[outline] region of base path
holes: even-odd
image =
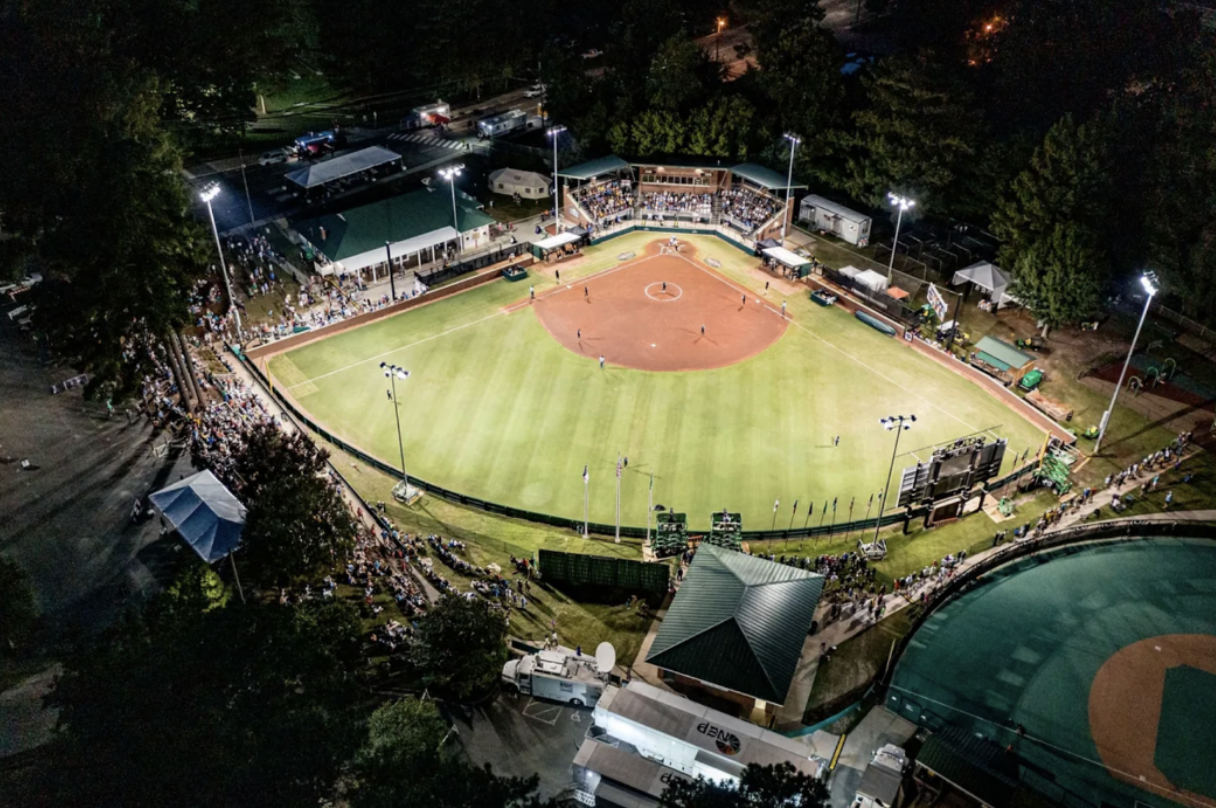
[[[607,364],[651,371],[689,371],[725,367],[755,356],[777,341],[785,331],[788,323],[776,306],[682,255],[651,255],[538,297],[532,305],[537,317],[553,337],[567,349],[594,359],[604,356]]]

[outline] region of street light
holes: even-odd
[[[889,416],[880,420],[880,424],[889,431],[896,430],[896,437],[887,479],[881,494],[879,511],[875,526],[874,541],[878,541],[882,515],[885,509],[886,499],[893,471],[894,462],[897,455],[900,435],[901,431],[909,430],[916,419],[915,415],[899,416]]]
[[[560,232],[560,207],[559,203],[557,151],[558,141],[560,134],[566,131],[566,127],[562,125],[555,125],[548,130],[547,135],[553,140],[553,184],[555,227],[554,236]]]
[[[721,33],[726,24],[727,20],[722,17],[716,19],[717,27],[717,32],[715,56],[715,62],[720,61],[720,51]]]
[[[1115,387],[1109,407],[1102,416],[1099,434],[1094,446],[1093,455],[1097,456],[1122,385],[1133,355],[1140,334],[1153,298],[1157,291],[1155,273],[1147,272],[1139,278],[1146,295],[1145,305],[1118,381]]]
[[[403,381],[409,378],[410,372],[398,366],[383,361],[379,366],[384,371],[384,376],[390,380],[391,386],[390,396],[393,404],[398,438],[401,467],[405,501],[409,502],[411,498],[404,457],[403,442],[401,430],[398,401],[394,382],[399,379]]]
[[[212,201],[220,192],[219,182],[211,182],[200,191],[200,198],[206,203],[216,245],[230,307],[234,315],[237,332],[237,341],[239,344],[242,327],[238,308],[231,289],[226,264],[222,250],[212,206]]]
[[[460,232],[457,211],[455,193],[455,180],[462,172],[464,167],[462,163],[454,166],[440,170],[439,173],[444,179],[448,180],[451,186],[453,217],[453,224],[458,236],[458,241],[461,251],[463,251],[463,238]]]
[[[799,137],[790,133],[785,133],[784,138],[790,142],[790,153],[789,170],[787,178],[786,210],[783,218],[781,234],[783,247],[787,230],[787,224],[792,214],[791,206],[792,186],[792,173],[794,161],[795,150],[801,141]]]
[[[890,192],[888,196],[890,203],[898,207],[897,227],[895,233],[895,238],[892,245],[892,250],[888,273],[888,286],[891,285],[893,274],[893,263],[898,244],[898,237],[902,220],[902,215],[905,210],[914,207],[915,201],[907,197]]]

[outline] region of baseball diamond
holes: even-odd
[[[1002,566],[929,617],[911,641],[897,666],[887,700],[888,708],[933,731],[959,726],[1006,749],[1006,755],[1021,768],[1023,781],[1053,799],[1078,798],[1089,804],[1216,807],[1216,740],[1211,711],[1216,702],[1216,542],[1200,539],[1151,538],[1086,544],[1034,555]]]
[[[776,498],[813,504],[816,521],[826,500],[866,502],[882,485],[891,453],[889,436],[878,422],[893,411],[914,410],[918,429],[903,445],[897,466],[916,463],[916,450],[987,429],[1010,441],[1006,472],[1016,455],[1042,446],[1046,424],[1007,404],[1008,399],[899,341],[864,326],[843,309],[814,307],[803,284],[774,283],[766,297],[753,257],[713,236],[682,235],[679,253],[658,256],[662,236],[641,231],[609,240],[560,265],[561,284],[547,266],[535,265],[536,300],[516,284],[492,283],[271,356],[267,363],[275,385],[313,419],[349,443],[397,466],[397,433],[379,365],[384,360],[410,369],[412,376],[399,393],[408,473],[451,490],[517,508],[582,520],[584,466],[590,467],[590,521],[612,523],[615,509],[615,464],[619,454],[631,458],[622,478],[622,523],[645,525],[649,478],[654,474],[654,501],[690,514],[690,528],[708,528],[709,513],[729,506],[760,527]],[[843,508],[834,521],[849,519]]]

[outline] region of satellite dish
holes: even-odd
[[[597,647],[595,654],[596,666],[597,671],[602,674],[607,674],[611,672],[616,663],[616,653],[615,649],[611,643],[605,641],[600,643]]]

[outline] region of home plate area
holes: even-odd
[[[538,299],[532,309],[550,334],[567,349],[594,359],[603,356],[608,365],[655,371],[686,371],[726,367],[756,355],[778,340],[788,325],[777,308],[734,285],[721,275],[680,255],[647,256]]]

